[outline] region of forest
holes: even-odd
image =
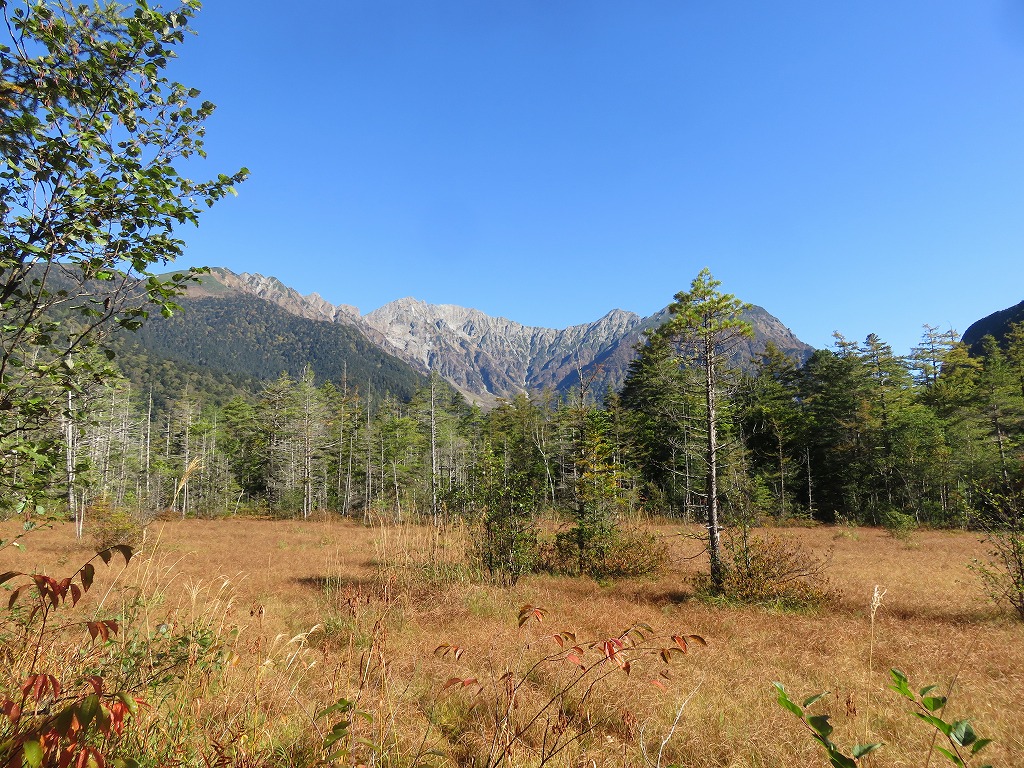
[[[64,500],[81,533],[110,516],[140,527],[156,516],[201,517],[240,515],[305,518],[327,511],[358,518],[461,520],[489,528],[514,520],[532,531],[538,518],[554,514],[571,523],[610,532],[619,521],[640,513],[685,521],[703,520],[708,498],[708,410],[705,373],[683,341],[660,330],[640,348],[621,392],[591,392],[586,382],[567,397],[548,392],[519,395],[486,412],[470,406],[437,376],[407,401],[345,380],[317,382],[309,370],[297,380],[283,375],[251,396],[238,394],[223,404],[186,381],[164,409],[155,408],[150,393],[120,376],[77,391],[49,428],[55,440],[63,440],[64,460],[49,479],[48,493]],[[1021,481],[1021,436],[1024,429],[1024,328],[1015,325],[1002,348],[989,337],[980,356],[970,356],[955,334],[926,326],[919,346],[902,358],[875,335],[857,343],[837,335],[834,348],[818,350],[801,366],[771,347],[744,368],[724,365],[716,374],[716,481],[724,525],[807,519],[905,528],[922,527],[978,528],[998,498],[1011,495]],[[19,472],[17,462],[6,462],[5,477]]]

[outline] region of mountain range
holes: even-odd
[[[171,318],[152,318],[137,335],[140,344],[154,353],[230,374],[272,378],[284,371],[295,377],[308,362],[321,378],[369,383],[375,389],[402,397],[434,371],[471,401],[487,407],[519,393],[549,389],[564,392],[579,386],[581,374],[595,393],[620,388],[646,330],[657,327],[670,316],[667,309],[646,318],[617,308],[592,322],[561,329],[533,327],[460,306],[431,304],[411,298],[401,298],[363,315],[353,306],[331,304],[315,293],[305,296],[273,277],[214,268],[178,302],[185,309]],[[756,335],[736,352],[739,365],[753,358],[770,342],[799,362],[814,351],[765,309],[755,306],[746,311]]]

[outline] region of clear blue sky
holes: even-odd
[[[206,175],[249,166],[252,178],[187,232],[188,262],[273,275],[300,291],[369,311],[400,296],[469,306],[531,325],[560,327],[594,320],[615,306],[648,315],[666,305],[706,265],[739,298],[764,306],[811,345],[829,346],[834,329],[855,340],[875,331],[902,354],[919,340],[924,322],[963,331],[974,319],[1024,300],[1024,4],[1019,0],[865,0],[861,2],[644,0],[314,0],[304,3],[208,0],[172,74],[219,105],[208,129]]]

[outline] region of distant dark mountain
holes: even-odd
[[[230,291],[212,295],[207,291],[198,296],[185,297],[178,301],[183,310],[168,318],[152,317],[134,336],[135,344],[145,350],[150,357],[174,360],[222,374],[241,383],[273,380],[283,372],[297,379],[308,363],[319,380],[330,380],[337,384],[346,378],[349,385],[365,392],[369,386],[376,393],[388,392],[401,399],[408,399],[426,383],[425,376],[369,339],[357,327],[324,319],[315,320],[289,312],[276,304],[254,295]]]
[[[969,347],[971,354],[981,354],[981,341],[984,336],[991,335],[1001,344],[1002,344],[1011,324],[1024,322],[1024,300],[1015,306],[995,312],[973,323],[963,334],[962,341]]]
[[[594,322],[558,329],[525,326],[504,318],[493,318],[477,310],[451,305],[435,305],[409,298],[399,299],[363,316],[353,307],[331,305],[316,294],[304,297],[274,278],[215,269],[190,291],[188,313],[205,302],[236,301],[262,299],[284,312],[317,324],[318,342],[294,338],[287,347],[296,365],[301,360],[300,349],[309,354],[331,355],[321,322],[358,334],[420,372],[435,371],[472,401],[486,406],[524,391],[551,389],[564,392],[578,386],[580,372],[597,393],[620,388],[645,330],[659,326],[669,317],[667,309],[647,319],[616,308]],[[801,363],[813,351],[763,308],[753,307],[745,316],[755,327],[755,338],[738,350],[736,363],[742,364],[756,356],[769,341]],[[208,343],[196,340],[206,359],[225,365],[223,358],[235,354],[225,349],[210,349]],[[232,326],[231,310],[226,307],[208,322],[215,322],[217,331]],[[233,370],[244,370],[243,361],[235,358]],[[194,333],[208,321],[195,319]],[[349,381],[355,380],[350,367]]]

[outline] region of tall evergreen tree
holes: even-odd
[[[753,328],[740,314],[749,307],[730,294],[723,294],[717,288],[722,284],[713,278],[706,267],[694,278],[689,291],[677,293],[669,309],[673,317],[656,332],[672,343],[686,364],[697,366],[703,373],[706,481],[705,486],[705,505],[712,588],[721,592],[724,580],[724,565],[721,555],[719,520],[719,460],[722,447],[719,440],[722,410],[725,405],[735,349],[740,341],[753,335]]]

